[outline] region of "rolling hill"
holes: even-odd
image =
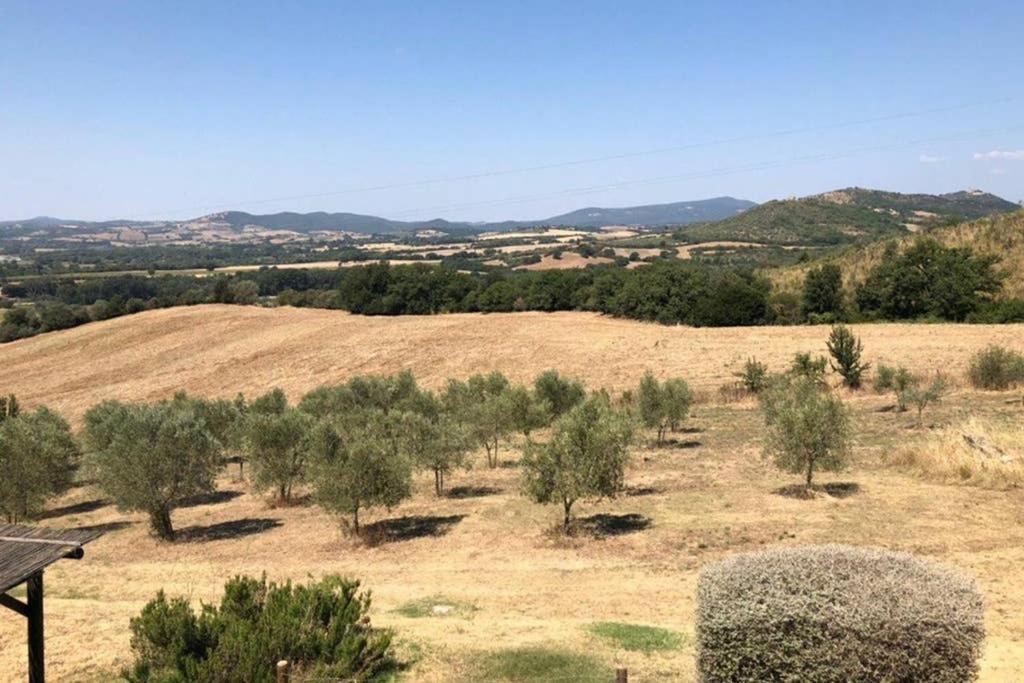
[[[542,224],[582,228],[591,228],[612,225],[638,225],[651,226],[678,225],[709,221],[715,221],[730,217],[757,206],[755,202],[729,197],[718,197],[705,200],[615,208],[590,207],[542,220]]]
[[[795,351],[825,352],[828,328],[812,326],[721,328],[668,327],[580,312],[485,314],[451,314],[431,316],[365,317],[334,310],[221,305],[212,304],[147,311],[0,345],[0,391],[14,393],[27,406],[46,404],[77,423],[88,408],[104,399],[157,400],[183,390],[203,396],[234,397],[239,391],[251,397],[279,385],[292,399],[322,384],[341,382],[356,374],[391,373],[410,368],[425,386],[438,389],[446,379],[499,369],[516,382],[529,382],[548,367],[584,379],[589,386],[617,392],[633,387],[645,370],[652,367],[661,376],[683,376],[697,390],[711,392],[736,379],[733,374],[752,353],[774,370],[786,367]],[[959,374],[972,353],[989,343],[1015,344],[1023,326],[878,324],[855,326],[873,357],[924,371],[931,363]]]
[[[1001,297],[1024,297],[1024,209],[1014,212],[971,221],[952,226],[936,228],[928,231],[927,235],[947,246],[970,247],[977,253],[998,255],[1000,259],[998,267],[1007,273]],[[822,263],[834,263],[841,266],[846,286],[854,286],[864,281],[869,273],[881,260],[886,249],[893,243],[899,251],[905,249],[916,239],[916,235],[905,235],[895,238],[851,247],[811,262],[790,268],[766,271],[768,275],[780,289],[796,292],[801,286],[807,270]]]
[[[904,235],[987,216],[1019,210],[1020,206],[991,194],[978,191],[964,191],[941,195],[907,194],[857,188],[847,188],[808,197],[767,202],[731,218],[684,229],[680,234],[689,241],[731,240],[782,245],[836,245],[868,241],[882,237]]]

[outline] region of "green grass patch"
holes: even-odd
[[[569,650],[534,647],[520,647],[482,656],[471,680],[500,682],[561,683],[606,683],[614,679],[614,671],[610,668],[591,656]]]
[[[411,618],[444,617],[460,617],[465,618],[469,617],[479,609],[471,603],[451,599],[441,595],[434,595],[405,603],[393,611],[399,615]]]
[[[626,650],[643,652],[648,654],[658,651],[667,651],[680,649],[684,641],[682,634],[668,629],[632,624],[612,622],[599,622],[590,626],[589,630],[594,635],[613,642],[618,646]]]

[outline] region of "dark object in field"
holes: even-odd
[[[698,665],[702,681],[916,681],[934,683],[958,683],[974,680],[984,635],[983,600],[972,580],[959,572],[904,553],[836,545],[778,549],[733,556],[702,569],[698,585]]]

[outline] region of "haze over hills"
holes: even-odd
[[[939,195],[907,194],[859,188],[846,188],[807,197],[770,201],[733,217],[684,229],[681,233],[690,241],[727,240],[789,245],[806,244],[830,245],[865,241],[888,235],[900,235],[1018,210],[1020,205],[979,190],[968,190]]]
[[[63,241],[130,245],[223,243],[241,240],[252,242],[329,241],[351,234],[410,235],[428,230],[468,238],[477,233],[547,226],[594,230],[605,226],[622,225],[655,228],[683,226],[676,234],[689,242],[734,241],[782,245],[836,245],[869,241],[880,237],[900,235],[1018,210],[1020,205],[976,189],[939,195],[907,194],[858,188],[848,188],[797,199],[774,200],[761,204],[725,196],[710,199],[616,208],[588,207],[540,220],[488,222],[449,221],[440,218],[424,221],[399,221],[365,214],[316,212],[308,213],[285,212],[261,215],[238,211],[224,211],[182,221],[146,221],[130,220],[82,221],[45,217],[0,223],[6,237],[25,235],[52,237]]]
[[[718,220],[729,217],[755,206],[755,202],[727,197],[618,208],[588,207],[553,217],[535,220],[512,220],[496,222],[450,221],[440,218],[423,221],[399,221],[376,216],[343,212],[338,213],[316,212],[306,213],[284,212],[260,215],[239,211],[219,212],[184,221],[148,221],[128,220],[84,221],[43,216],[24,220],[0,222],[0,228],[65,229],[93,230],[120,227],[142,228],[172,224],[217,224],[235,229],[257,226],[270,230],[287,230],[302,233],[321,231],[337,231],[379,234],[410,233],[422,230],[437,230],[453,233],[510,230],[518,228],[536,226],[557,226],[583,228],[597,228],[607,225],[639,225],[654,227]]]

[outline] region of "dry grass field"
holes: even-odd
[[[1010,394],[971,392],[963,386],[925,415],[926,428],[915,428],[912,415],[892,412],[889,396],[845,394],[854,411],[856,446],[849,471],[820,478],[838,485],[811,501],[776,493],[797,478],[779,473],[761,459],[761,416],[753,401],[719,402],[717,391],[751,354],[780,371],[796,351],[824,352],[825,327],[702,329],[657,326],[579,313],[366,318],[331,311],[202,305],[143,313],[0,346],[0,391],[15,393],[27,404],[47,403],[77,421],[88,406],[104,398],[156,400],[181,389],[207,396],[252,395],[279,384],[293,397],[320,384],[344,380],[354,374],[412,369],[426,386],[496,368],[523,382],[549,366],[615,392],[633,386],[647,367],[662,376],[683,376],[699,389],[703,400],[666,448],[637,444],[627,476],[628,492],[617,500],[578,505],[582,531],[567,539],[554,531],[560,511],[530,503],[518,493],[517,444],[503,446],[503,466],[490,471],[482,463],[450,478],[451,496],[435,499],[428,476],[417,477],[415,497],[392,510],[372,510],[366,517],[373,545],[344,537],[336,520],[311,505],[272,508],[227,470],[216,495],[191,502],[173,514],[182,539],[169,545],[149,537],[143,516],[120,513],[89,486],[80,486],[55,503],[43,523],[60,527],[97,526],[107,530],[79,562],[63,561],[47,572],[47,653],[52,680],[107,681],[128,659],[128,621],[158,589],[207,601],[217,598],[225,580],[242,572],[298,581],[332,572],[358,576],[374,592],[374,622],[395,628],[411,681],[478,681],[494,655],[526,646],[586,653],[606,666],[625,665],[635,681],[694,680],[694,589],[700,566],[734,552],[781,544],[840,542],[912,551],[959,567],[976,577],[986,598],[987,638],[981,667],[984,682],[1024,679],[1024,490],[967,486],[928,478],[892,465],[892,454],[972,415],[985,420],[1019,420],[1023,413]],[[1021,326],[887,325],[856,326],[871,362],[903,363],[921,372],[940,369],[959,381],[970,354],[992,342],[1021,350]],[[678,648],[649,654],[625,650],[589,630],[596,621],[667,627],[683,636]],[[23,622],[6,615],[0,618],[0,679],[24,678]],[[433,604],[459,608],[434,614]],[[421,601],[425,610],[402,609]]]

